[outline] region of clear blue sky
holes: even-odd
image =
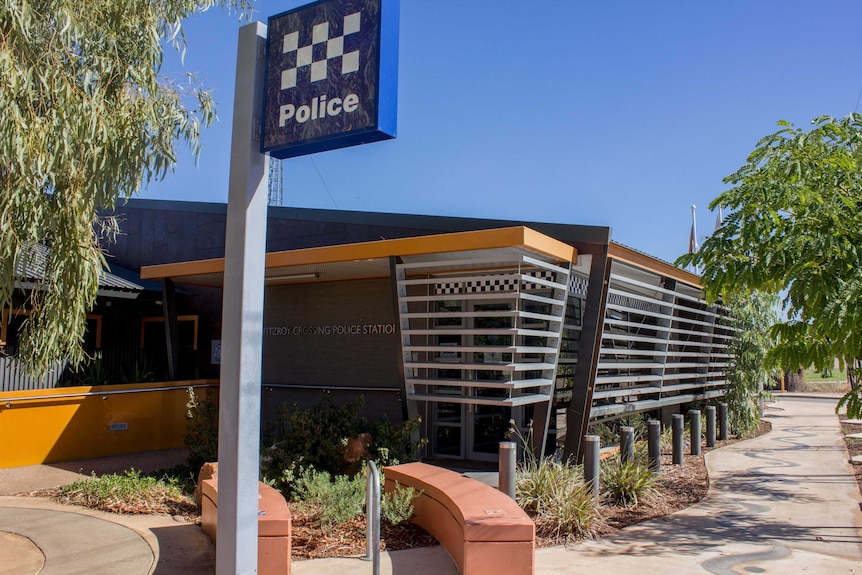
[[[862,2],[857,0],[621,1],[401,0],[398,136],[395,140],[286,160],[284,206],[535,220],[612,226],[615,240],[671,261],[688,248],[691,204],[697,204],[699,241],[713,229],[715,217],[706,207],[725,187],[721,179],[739,168],[759,138],[773,131],[779,118],[805,126],[818,114],[844,116],[855,109],[862,85],[861,45]],[[184,70],[193,71],[214,91],[221,121],[203,133],[204,148],[198,166],[184,153],[174,174],[142,191],[139,197],[226,203],[230,133],[238,22],[235,16],[214,10],[188,20],[186,30],[189,45]],[[306,2],[261,0],[255,3],[259,21]],[[163,71],[176,75],[180,66],[170,61]]]

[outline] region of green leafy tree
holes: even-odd
[[[749,297],[732,296],[725,302],[735,320],[736,331],[728,350],[733,356],[727,375],[728,387],[725,397],[728,407],[731,428],[737,433],[745,435],[757,429],[761,419],[760,403],[764,396],[764,388],[771,377],[778,375],[777,370],[767,369],[766,356],[775,344],[770,328],[778,322],[777,307],[779,299],[777,295],[754,291]]]
[[[113,208],[120,197],[129,197],[147,183],[163,177],[176,163],[176,143],[183,141],[197,154],[201,128],[215,119],[211,95],[194,81],[178,83],[159,75],[165,47],[185,51],[182,21],[191,15],[217,5],[230,9],[249,10],[248,0],[3,0],[0,10],[0,166],[0,306],[9,306],[17,281],[28,278],[26,264],[36,257],[38,243],[50,247],[44,260],[44,278],[29,296],[32,313],[24,326],[19,345],[20,358],[31,372],[41,374],[64,357],[76,364],[86,357],[82,345],[87,313],[95,302],[100,274],[108,267],[100,243],[118,231],[116,219],[99,217],[100,210]]]
[[[850,412],[859,415],[861,404],[857,383],[859,361],[862,353],[862,215],[862,115],[855,113],[841,119],[824,116],[815,118],[807,131],[782,120],[778,131],[762,139],[741,168],[723,181],[732,187],[718,196],[709,207],[727,207],[731,212],[720,229],[704,242],[699,252],[678,257],[677,266],[695,265],[704,270],[703,281],[709,298],[722,294],[746,297],[757,291],[783,294],[788,319],[777,323],[770,329],[777,342],[766,358],[768,365],[791,369],[812,365],[822,370],[837,357],[850,367],[851,392],[844,398]]]

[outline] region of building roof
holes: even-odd
[[[441,234],[273,252],[266,254],[266,278],[268,283],[291,282],[304,279],[328,281],[350,278],[385,277],[389,275],[389,257],[427,256],[435,254],[501,250],[522,250],[554,260],[568,263],[576,260],[577,252],[572,246],[523,226]],[[146,266],[141,269],[141,278],[148,280],[170,277],[181,283],[218,286],[222,285],[225,268],[225,258]]]
[[[16,273],[22,288],[33,288],[45,279],[45,268],[51,249],[43,244],[38,244],[31,251],[29,257],[17,263]],[[135,297],[146,288],[117,274],[121,274],[128,278],[137,276],[132,272],[118,267],[115,273],[103,270],[99,278],[99,285],[100,295],[104,295],[116,297]]]
[[[643,268],[649,269],[668,277],[680,281],[698,288],[702,287],[700,283],[700,276],[677,267],[670,263],[635,249],[616,242],[610,242],[608,250],[608,257],[621,261]]]

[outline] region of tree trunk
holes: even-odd
[[[851,390],[855,391],[857,387],[858,380],[857,375],[860,363],[859,360],[854,358],[852,361],[847,363],[846,370],[848,381],[851,387]]]
[[[790,392],[794,392],[799,391],[804,378],[804,372],[801,368],[794,371],[787,371],[785,374],[785,391]]]

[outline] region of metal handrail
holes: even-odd
[[[367,552],[364,560],[372,560],[372,571],[373,575],[379,575],[380,571],[380,523],[381,507],[380,476],[374,460],[368,460],[368,471],[366,481],[367,492],[366,494]]]
[[[370,387],[348,386],[317,385],[307,384],[277,384],[265,383],[261,387],[266,388],[305,389],[324,390],[349,391],[362,391],[385,392],[400,392],[402,388],[394,387]]]
[[[99,396],[103,396],[132,393],[140,393],[160,391],[164,391],[187,390],[191,388],[206,388],[219,387],[219,384],[208,383],[210,384],[195,384],[171,387],[163,387],[123,390],[113,390],[94,392],[88,392],[70,393],[51,395],[2,398],[0,403],[7,403],[24,401],[61,399],[77,397]]]

